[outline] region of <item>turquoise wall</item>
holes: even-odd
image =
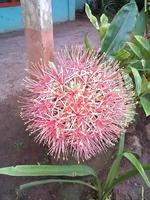
[[[87,3],[89,3],[93,1],[94,0],[76,0],[76,10],[80,10],[84,8],[84,4]]]
[[[53,14],[53,18],[54,22],[62,22],[70,20],[74,20],[75,18],[75,0],[52,0],[52,6]]]
[[[20,5],[18,8],[18,6],[16,7],[12,7],[0,8],[0,32],[6,32],[15,30],[19,30],[19,29],[23,28],[23,23],[22,18],[21,14],[22,16]]]
[[[88,2],[85,0],[76,0],[76,9],[78,10],[83,9],[84,5],[84,3]]]
[[[20,6],[16,6],[18,7],[10,7],[0,8],[0,33],[5,32],[13,31],[15,30],[19,30],[23,28],[22,10]],[[52,0],[53,22],[63,22],[73,20],[75,19],[75,0],[61,0],[61,4],[60,1],[60,0]]]

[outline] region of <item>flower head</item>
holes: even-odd
[[[118,64],[111,60],[108,60],[104,55],[100,57],[95,53],[89,54],[88,51],[81,47],[72,47],[59,51],[56,56],[56,64],[49,62],[49,66],[44,66],[42,62],[30,69],[28,77],[25,80],[26,94],[22,99],[22,108],[21,117],[27,122],[27,127],[35,137],[35,140],[41,143],[48,145],[49,154],[59,159],[61,156],[66,160],[70,154],[78,160],[89,159],[102,151],[106,151],[108,147],[112,146],[118,139],[121,133],[123,133],[128,125],[133,119],[135,114],[134,93],[132,89],[132,85],[126,74],[119,68]]]

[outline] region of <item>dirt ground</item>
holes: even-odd
[[[19,109],[17,101],[19,96],[23,93],[22,79],[24,78],[25,74],[26,61],[25,42],[23,31],[10,33],[0,35],[0,139],[0,167],[22,164],[49,164],[53,162],[51,158],[46,155],[46,148],[34,143],[32,138],[28,136],[28,132],[25,132],[25,127],[19,115]],[[55,185],[51,186],[43,186],[26,191],[18,198],[24,200],[76,200],[81,199],[86,200],[93,199],[95,195],[90,191],[76,185]],[[79,19],[74,22],[59,24],[54,25],[54,31],[55,47],[56,49],[68,44],[83,44],[83,41],[85,33],[89,34],[90,39],[95,47],[98,47],[98,36],[89,22],[83,18],[84,19]],[[137,116],[136,128],[129,129],[126,141],[127,148],[129,147],[139,154],[140,158],[143,163],[150,163],[150,149],[149,147],[150,143],[147,138],[145,128],[146,124],[150,123],[150,119],[146,119],[143,114]],[[114,191],[114,196],[116,200],[142,200],[141,195],[142,182],[140,178],[135,178],[117,187]],[[19,185],[34,179],[28,178],[24,178],[1,176],[0,179],[0,200],[13,200],[17,199],[16,194],[16,190]],[[110,150],[107,155],[102,155],[88,163],[98,170],[100,177],[103,177],[110,165],[114,150]],[[145,200],[150,200],[150,190],[145,186],[144,188]],[[134,146],[132,140],[136,135],[140,142],[140,147]],[[122,165],[122,170],[125,170],[129,167],[125,161]]]

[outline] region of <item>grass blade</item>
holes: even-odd
[[[67,183],[80,184],[88,187],[96,191],[97,191],[97,188],[88,183],[84,182],[85,181],[76,180],[60,179],[48,179],[44,180],[40,180],[31,182],[21,185],[20,184],[19,190],[21,190],[28,189],[33,187],[47,184],[52,183]]]
[[[116,154],[121,155],[122,155],[124,150],[125,136],[124,132],[123,135],[122,133],[119,140],[119,144],[118,153]]]
[[[123,154],[125,158],[131,162],[131,163],[136,169],[142,177],[145,182],[149,188],[150,186],[150,182],[146,174],[142,165],[138,159],[131,153],[126,152]]]
[[[102,198],[102,200],[106,200],[105,199],[111,192],[115,186],[116,186],[129,179],[130,178],[131,178],[139,174],[139,171],[137,169],[133,169],[133,170],[128,171],[118,176],[114,181],[110,187],[104,194]],[[143,167],[144,171],[150,171],[150,164],[145,165],[141,166]]]
[[[118,151],[116,159],[114,160],[109,171],[107,178],[104,184],[103,190],[106,191],[110,186],[113,182],[116,177],[118,176],[120,164],[123,154],[124,148],[125,134],[122,134],[120,137]]]

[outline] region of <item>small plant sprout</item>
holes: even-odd
[[[100,58],[96,52],[90,53],[82,47],[72,46],[56,52],[56,59],[55,64],[51,62],[46,67],[42,62],[30,69],[29,69],[27,78],[25,80],[26,93],[21,101],[22,107],[21,116],[27,125],[27,129],[31,131],[31,134],[35,136],[35,140],[38,142],[48,146],[50,155],[58,159],[60,158],[67,159],[70,154],[78,160],[77,161],[89,159],[99,153],[106,150],[114,144],[125,130],[129,123],[133,121],[135,113],[134,93],[132,87],[132,85],[126,74],[120,69],[118,64],[112,60],[106,58],[103,54]]]

